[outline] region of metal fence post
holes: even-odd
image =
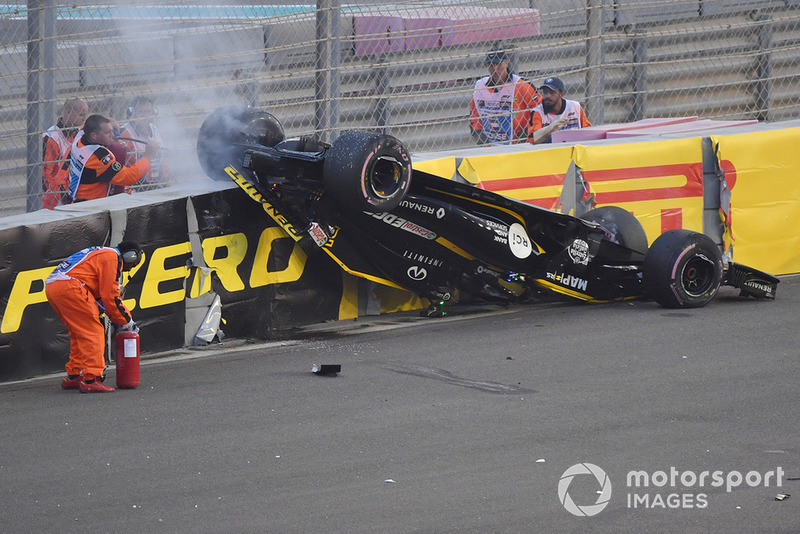
[[[391,82],[386,57],[382,55],[373,71],[375,80],[376,102],[373,117],[377,127],[381,129],[382,133],[389,134],[389,95]]]
[[[81,43],[78,47],[78,85],[81,89],[87,85],[87,72],[86,68],[87,64],[87,46]]]
[[[646,118],[647,106],[647,72],[648,54],[646,33],[638,31],[634,28],[632,35],[632,67],[631,78],[633,97],[630,116],[630,121],[636,121]]]
[[[42,207],[42,169],[41,164],[42,150],[41,129],[42,75],[41,62],[42,10],[43,0],[29,0],[27,12],[27,103],[26,126],[27,138],[26,143],[27,193],[26,212],[36,211]]]
[[[275,62],[274,58],[275,54],[271,49],[273,45],[272,42],[272,28],[268,25],[264,25],[263,28],[264,56],[264,65],[267,67],[271,67]]]
[[[604,70],[603,9],[603,0],[587,0],[587,49],[586,98],[585,107],[588,119],[594,124],[601,124],[604,119]]]
[[[44,32],[43,37],[43,55],[42,59],[43,81],[43,94],[44,100],[42,109],[43,129],[48,127],[47,121],[56,122],[57,113],[55,101],[56,97],[55,76],[57,43],[56,26],[56,4],[55,0],[44,0],[42,15]]]
[[[756,110],[756,118],[760,121],[770,121],[771,115],[773,93],[772,70],[772,46],[773,24],[771,16],[755,13],[752,18],[759,23],[756,27],[756,34],[758,54],[756,58],[756,96],[755,100]]]
[[[334,141],[337,136],[336,131],[338,124],[339,68],[341,60],[341,55],[338,31],[340,9],[339,0],[318,0],[316,15],[316,60],[315,83],[315,128],[319,139],[328,142]]]

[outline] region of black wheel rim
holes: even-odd
[[[380,156],[371,166],[366,177],[367,186],[374,196],[381,199],[391,199],[401,190],[404,170],[400,162],[393,158],[385,156]]]
[[[681,285],[689,296],[694,297],[700,297],[707,293],[713,286],[717,269],[715,263],[710,259],[703,255],[694,255],[684,266],[681,273]]]
[[[244,137],[244,142],[259,144],[265,146],[274,146],[284,139],[284,133],[282,128],[276,120],[270,116],[258,115],[249,119],[249,121],[243,124],[241,133]]]

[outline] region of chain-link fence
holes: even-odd
[[[753,119],[779,121],[800,117],[800,0],[531,0],[347,2],[320,0],[314,5],[240,4],[229,6],[179,1],[165,5],[132,1],[114,4],[83,1],[28,0],[27,4],[0,5],[0,217],[35,210],[42,206],[42,134],[61,117],[65,100],[79,97],[89,104],[89,111],[127,122],[134,97],[145,95],[154,101],[170,179],[178,183],[202,177],[195,153],[196,134],[207,113],[220,106],[241,103],[266,108],[282,121],[288,136],[314,134],[330,142],[344,129],[377,129],[396,135],[415,152],[471,146],[469,104],[476,79],[486,75],[485,52],[498,41],[513,48],[516,72],[538,86],[546,76],[557,75],[566,83],[567,97],[581,101],[594,124],[624,122],[647,117],[699,116],[712,119]]]

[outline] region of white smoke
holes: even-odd
[[[271,31],[273,42],[277,34],[282,39],[305,37],[306,42],[289,43],[270,52],[285,58],[295,53],[295,45],[310,53],[309,40],[313,33],[313,13],[280,15],[288,8],[277,6],[260,6],[262,14],[279,14],[275,17],[257,18],[256,6],[202,6],[194,4],[178,4],[162,6],[135,3],[124,8],[109,8],[102,14],[112,18],[114,35],[103,34],[100,40],[86,42],[83,48],[89,82],[107,88],[109,113],[122,125],[127,119],[126,111],[136,96],[145,96],[153,100],[158,112],[156,123],[166,149],[162,155],[173,182],[182,183],[208,179],[198,161],[196,150],[198,133],[205,118],[222,106],[257,104],[263,100],[266,55],[265,35]],[[298,6],[294,10],[313,10],[313,6]]]

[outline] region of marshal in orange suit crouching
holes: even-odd
[[[105,337],[105,329],[100,320],[100,312],[104,311],[110,319],[124,330],[138,331],[130,312],[124,304],[120,294],[121,273],[131,269],[140,263],[143,253],[138,244],[130,241],[124,241],[115,247],[88,247],[73,254],[58,265],[45,281],[45,291],[47,299],[69,331],[70,343],[69,360],[66,365],[67,377],[62,380],[62,389],[79,389],[82,393],[111,392],[115,389],[103,384]]]

